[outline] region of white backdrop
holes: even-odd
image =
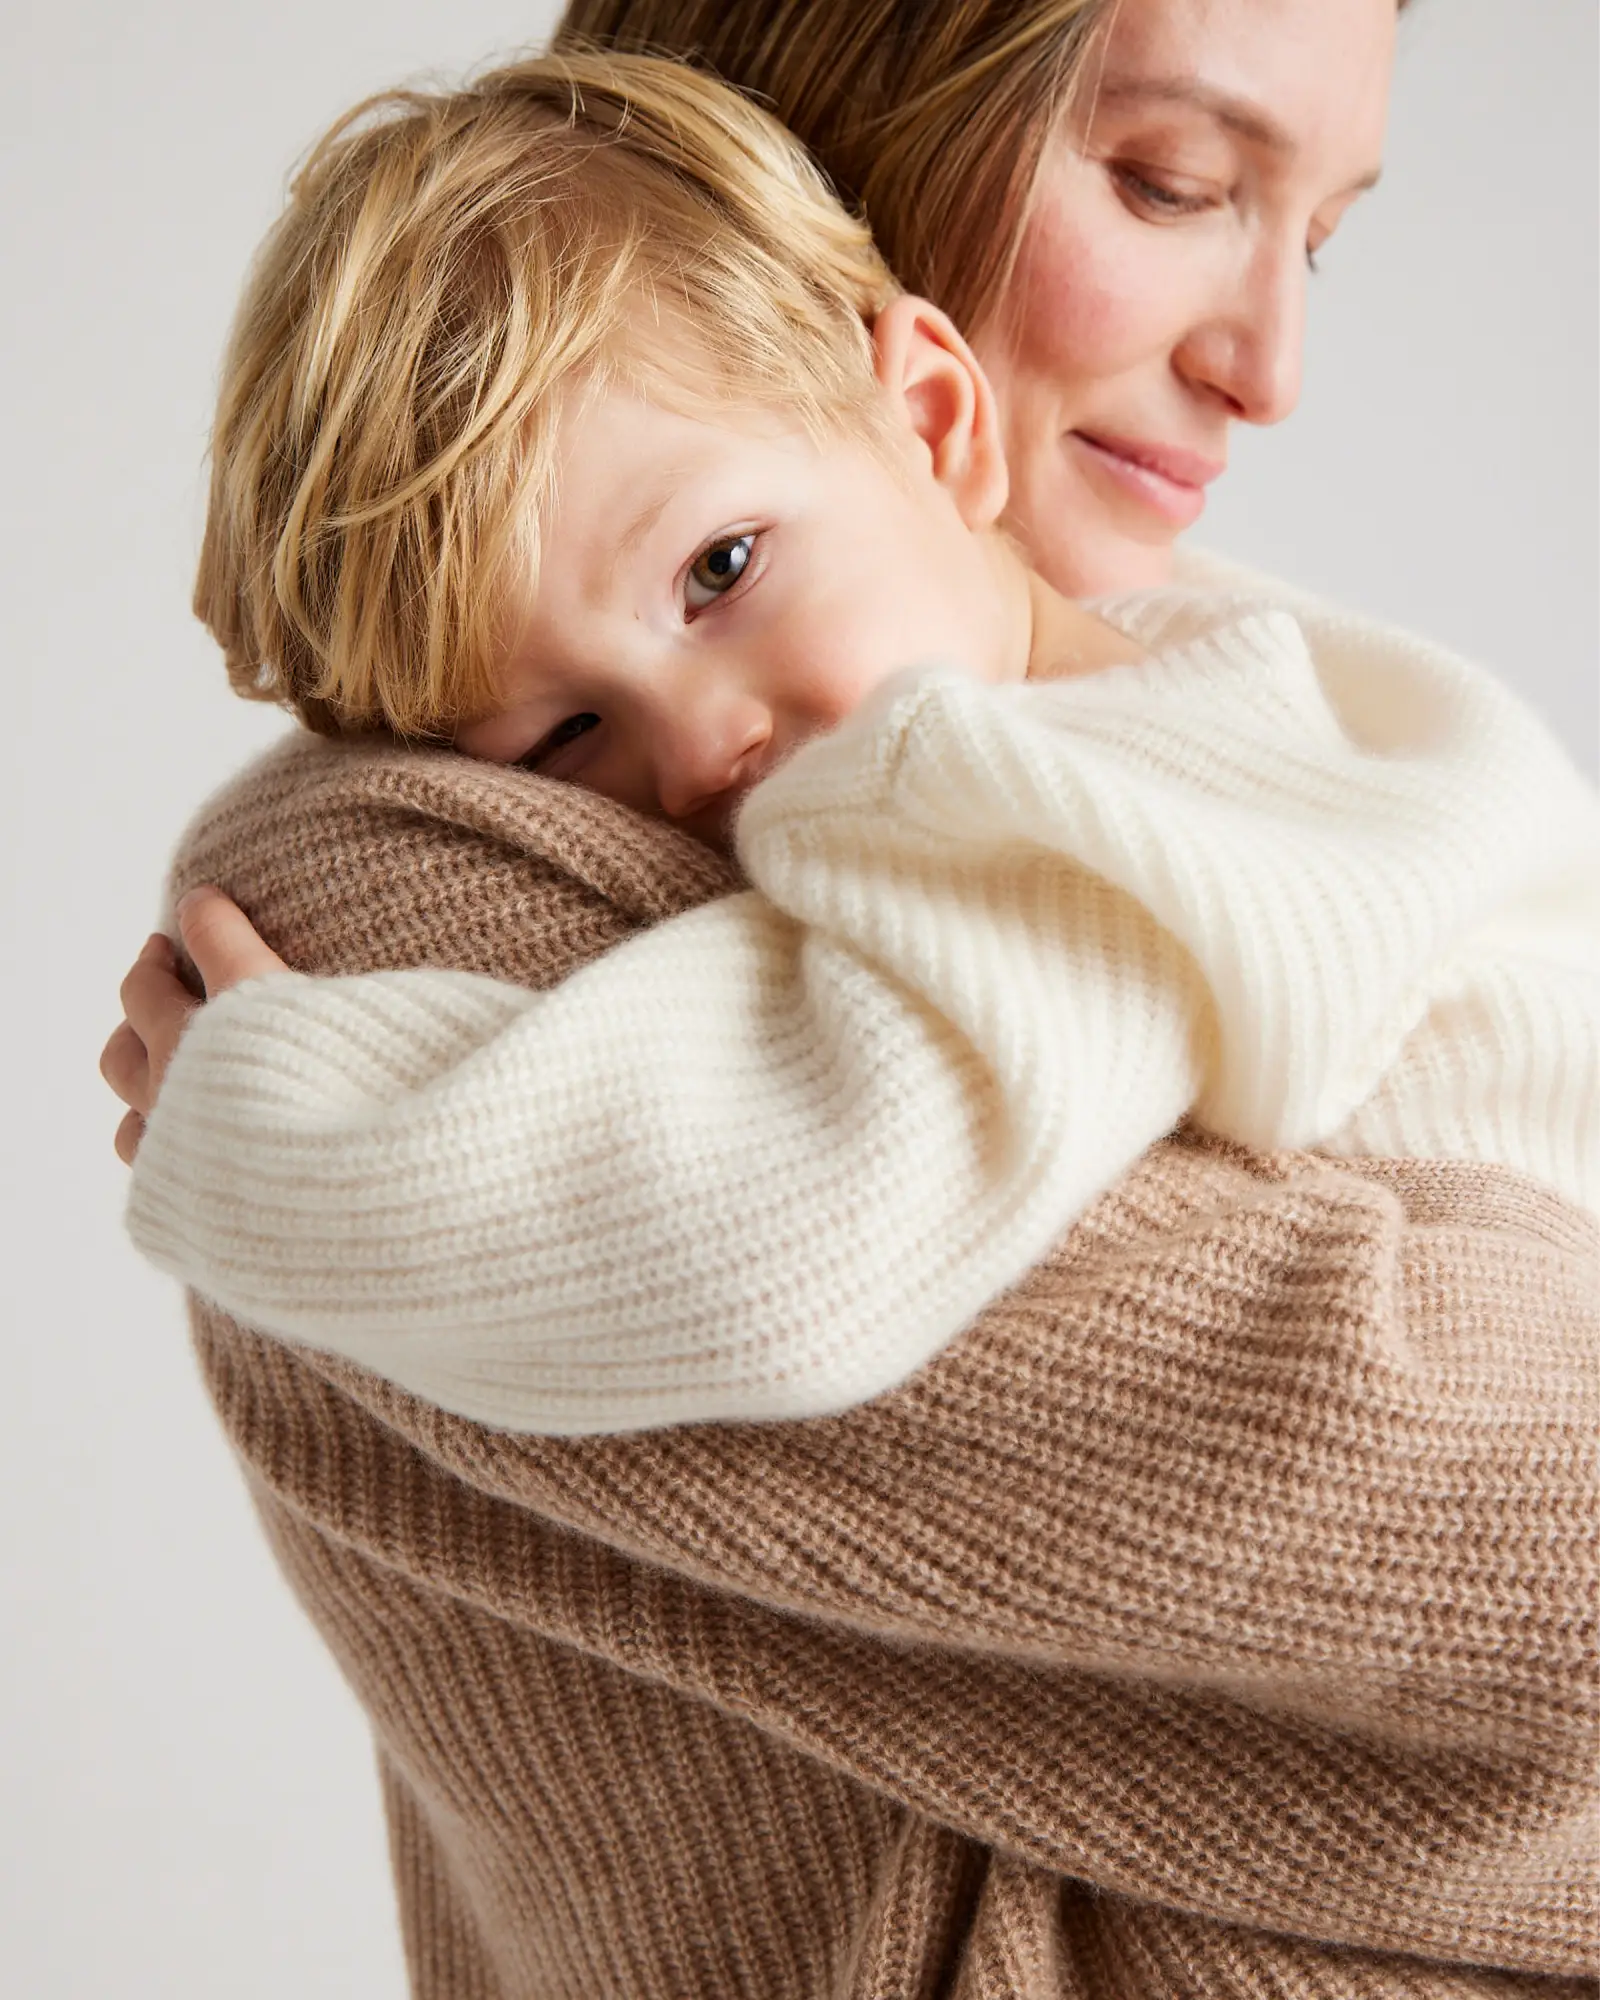
[[[279,0],[270,8],[194,0],[10,2],[0,32],[6,468],[0,617],[11,706],[4,801],[11,898],[3,992],[21,1102],[6,1152],[6,1392],[0,1404],[5,1636],[0,1648],[0,1987],[31,1998],[398,1996],[403,1985],[373,1773],[359,1712],[277,1577],[195,1378],[173,1288],[141,1267],[118,1236],[122,1175],[109,1149],[116,1109],[93,1071],[121,974],[153,918],[165,855],[196,801],[283,724],[230,698],[212,648],[186,612],[200,513],[200,464],[217,357],[245,257],[277,208],[286,167],[327,119],[368,89],[429,68],[448,71],[542,34],[551,0]],[[1591,0],[1418,0],[1406,22],[1386,185],[1343,231],[1315,285],[1306,405],[1286,433],[1244,441],[1206,524],[1213,545],[1407,622],[1489,659],[1596,765],[1596,11]]]

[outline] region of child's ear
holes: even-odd
[[[905,294],[890,302],[873,323],[876,375],[894,410],[928,452],[936,481],[948,491],[966,524],[975,530],[997,523],[1008,499],[1008,478],[994,397],[987,378],[965,340],[945,313],[925,299]]]

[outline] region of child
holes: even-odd
[[[841,1409],[903,1379],[1030,1266],[1074,1217],[1186,1113],[1245,1144],[1498,1158],[1600,1208],[1600,853],[1594,799],[1530,717],[1483,676],[1433,650],[1315,607],[1167,594],[1082,611],[1030,576],[999,530],[1006,480],[984,377],[943,315],[903,296],[783,133],[736,95],[669,63],[595,56],[519,64],[454,95],[392,98],[340,125],[313,157],[250,285],[224,378],[199,602],[242,690],[288,701],[316,728],[421,733],[659,812],[737,852],[753,888],[663,925],[542,996],[441,972],[247,982],[187,1029],[137,1159],[129,1221],[143,1251],[252,1324],[349,1355],[445,1407],[509,1428],[574,1432]]]

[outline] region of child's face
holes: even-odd
[[[774,417],[733,410],[712,420],[678,414],[614,389],[576,406],[563,424],[556,503],[544,528],[538,581],[505,676],[503,707],[458,729],[457,748],[579,784],[723,845],[738,800],[772,765],[808,737],[832,727],[895,671],[932,658],[964,666],[990,681],[1023,677],[1027,663],[1026,587],[1016,561],[941,459],[942,415],[934,408],[931,448],[913,403],[891,450],[842,439],[818,444]]]

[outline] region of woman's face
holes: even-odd
[[[1233,422],[1276,424],[1298,400],[1306,289],[1317,253],[1379,170],[1396,25],[1396,0],[1121,0],[1074,110],[1047,149],[1012,283],[990,328],[975,344],[997,394],[1013,479],[1009,521],[1045,578],[1071,596],[1147,587],[1165,581],[1175,538],[1200,516],[1208,483],[1225,469]]]

